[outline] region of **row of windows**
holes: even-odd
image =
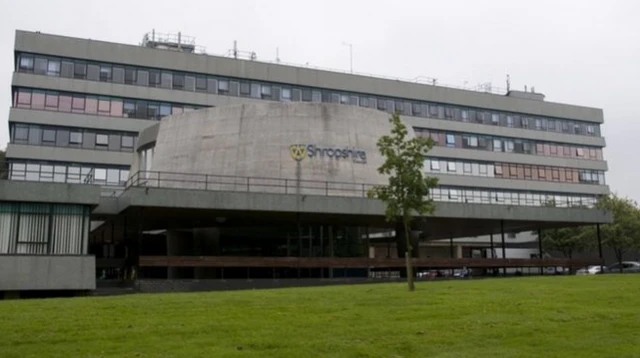
[[[12,124],[10,130],[10,143],[19,144],[49,146],[115,151],[133,152],[138,134],[125,132],[111,131],[101,131],[92,129],[88,129],[53,126],[45,126],[34,124]]]
[[[14,180],[65,183],[86,183],[100,185],[106,185],[123,186],[128,178],[129,174],[129,169],[124,167],[107,167],[88,164],[48,163],[12,162],[9,169],[9,179]]]
[[[158,102],[135,99],[126,99],[104,96],[99,96],[53,91],[46,91],[24,88],[19,88],[13,90],[13,106],[17,108],[24,108],[95,115],[106,116],[158,120],[164,116],[186,112],[201,108],[203,106],[198,106]]]
[[[494,190],[466,189],[454,187],[438,187],[431,190],[430,197],[435,201],[488,204],[528,206],[548,206],[551,202],[557,207],[594,207],[598,200],[597,196],[581,195],[573,195],[549,193],[518,191]]]
[[[462,148],[500,152],[527,154],[546,156],[552,156],[596,160],[603,160],[602,148],[583,146],[578,146],[565,144],[547,143],[524,139],[519,139],[491,136],[448,132],[425,129],[426,128],[414,128],[417,137],[430,138],[434,141],[436,146],[442,146],[454,148]]]
[[[337,103],[372,108],[392,113],[397,111],[401,114],[420,117],[442,119],[518,128],[522,128],[590,136],[600,136],[600,129],[598,125],[580,121],[539,117],[432,103],[341,92],[252,81],[244,81],[216,76],[102,63],[97,63],[71,59],[65,59],[27,54],[19,54],[17,71],[45,75],[124,84],[227,95],[279,101],[300,101]]]
[[[542,181],[548,181],[605,185],[605,177],[604,172],[599,171],[569,168],[534,165],[528,165],[509,163],[495,163],[449,160],[445,159],[427,158],[424,163],[424,170],[428,173],[445,173],[449,174],[488,177],[525,180]]]

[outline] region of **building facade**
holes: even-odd
[[[600,196],[610,193],[605,178],[607,164],[602,153],[606,143],[601,134],[602,109],[549,102],[539,93],[512,91],[503,95],[438,86],[197,53],[194,44],[149,40],[138,46],[22,31],[15,32],[15,65],[12,81],[12,104],[9,115],[10,140],[6,155],[10,180],[73,184],[96,183],[117,196],[130,179],[140,179],[139,171],[166,170],[192,174],[275,177],[279,179],[297,179],[295,166],[279,165],[278,161],[296,162],[294,150],[306,150],[306,155],[328,156],[329,151],[368,162],[368,168],[375,168],[375,139],[384,133],[384,118],[397,111],[416,136],[432,138],[436,144],[425,159],[424,172],[439,179],[440,186],[433,190],[432,198],[441,203],[491,205],[510,207],[592,207]],[[349,184],[377,184],[376,176],[351,161]],[[303,180],[329,181],[336,169],[325,161],[306,171],[315,173]],[[330,135],[314,137],[314,133],[325,133],[320,120],[337,114],[353,122],[335,121],[345,134],[332,130]],[[281,142],[285,128],[309,135],[300,143]],[[249,122],[254,123],[235,142],[221,135]],[[260,152],[233,152],[248,140],[264,144]],[[260,155],[269,156],[269,143],[278,143],[277,156],[265,161]],[[281,103],[308,104],[294,114]],[[153,127],[169,115],[171,130]],[[221,119],[215,127],[208,126],[209,117]],[[282,145],[300,145],[282,154]],[[189,118],[190,126],[180,126],[182,117]],[[210,138],[198,132],[198,128],[209,131]],[[366,158],[360,158],[362,147],[366,147]],[[199,119],[197,114],[191,111],[208,112]],[[204,171],[200,163],[210,162]]]

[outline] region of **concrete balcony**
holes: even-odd
[[[0,291],[56,290],[94,290],[96,286],[95,273],[95,256],[78,256],[16,255],[0,255]]]

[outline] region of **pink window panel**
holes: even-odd
[[[110,101],[109,99],[101,98],[98,101],[98,112],[101,114],[106,115],[110,115]]]
[[[34,109],[44,109],[45,107],[45,93],[40,91],[34,91],[32,94],[31,104],[31,108]]]
[[[17,107],[22,108],[30,108],[31,106],[31,102],[32,96],[30,90],[29,92],[21,90],[17,92]]]
[[[74,96],[72,100],[72,112],[75,113],[84,113],[85,111],[85,98],[82,96]]]
[[[48,108],[56,110],[58,109],[58,94],[56,93],[47,93],[45,99],[45,106]]]
[[[64,112],[71,112],[72,104],[72,99],[71,95],[67,95],[61,94],[59,97],[58,110]]]
[[[85,109],[85,113],[90,114],[97,114],[98,110],[98,101],[96,97],[88,97],[86,98]]]
[[[111,100],[111,104],[110,115],[116,117],[122,117],[123,115],[123,101],[114,99],[115,100]]]

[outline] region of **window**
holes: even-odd
[[[464,163],[463,166],[463,172],[466,174],[471,174],[472,172],[472,167],[471,163]]]
[[[261,90],[261,98],[264,99],[270,99],[272,95],[271,92],[272,89],[270,85],[261,85],[260,92]],[[309,95],[311,94],[309,90]],[[304,96],[304,91],[303,94]]]
[[[185,78],[184,74],[176,73],[174,73],[173,76],[173,83],[172,88],[175,89],[180,90],[184,89],[185,83]]]
[[[412,103],[412,114],[415,116],[419,116],[421,113],[421,105],[418,103]]]
[[[97,134],[96,137],[96,145],[99,146],[108,146],[109,138],[109,136],[105,134]]]
[[[538,178],[545,178],[546,176],[546,172],[544,168],[543,167],[539,167],[538,170]]]
[[[525,117],[522,117],[521,120],[521,124],[522,128],[528,128],[529,124],[529,119]]]
[[[84,112],[85,106],[85,100],[84,96],[74,95],[72,99],[72,112],[76,112],[79,113]]]
[[[16,140],[25,140],[25,142],[28,138],[29,129],[28,126],[22,125],[17,125],[14,127],[13,138]]]
[[[555,155],[557,155],[558,154],[557,145],[552,144],[551,146],[550,144],[550,154]]]
[[[20,55],[19,66],[19,71],[22,72],[32,72],[34,69],[34,58],[31,56],[24,55]]]
[[[505,146],[505,152],[513,152],[514,150],[514,142],[512,141],[506,141],[504,142]]]
[[[508,116],[506,117],[507,119],[507,126],[510,127],[514,127],[514,118],[512,116]]]
[[[44,109],[45,107],[45,92],[43,91],[34,90],[32,93],[31,104],[31,108],[36,109]]]
[[[291,89],[287,88],[283,88],[281,94],[282,100],[287,102],[291,101]]]
[[[447,134],[446,137],[446,143],[447,147],[454,147],[455,145],[455,136],[452,134]]]
[[[201,92],[206,92],[207,90],[207,81],[206,77],[202,76],[197,76],[196,79],[196,91]]]
[[[497,125],[499,124],[499,114],[493,113],[491,118],[492,120],[492,124]]]
[[[524,177],[527,179],[531,179],[532,177],[532,171],[530,166],[525,166],[524,169]]]
[[[429,116],[432,117],[438,117],[438,113],[439,111],[437,106],[435,105],[429,105]]]
[[[516,234],[514,233],[508,233],[507,236],[509,239],[514,239],[516,238]]]
[[[76,62],[74,65],[74,78],[79,79],[85,79],[86,77],[87,69],[87,65],[84,63],[80,63]]]
[[[439,160],[431,160],[431,165],[430,163],[431,170],[438,171],[440,170]]]
[[[160,71],[152,70],[151,69],[148,73],[148,83],[149,87],[160,87],[161,85],[161,75]],[[206,88],[206,79],[205,81],[205,90]]]
[[[494,167],[494,173],[497,175],[502,175],[503,173],[503,169],[501,165],[497,165],[497,163]]]
[[[134,138],[133,136],[123,135],[121,138],[121,147],[124,148],[133,148],[134,142]]]
[[[461,117],[463,121],[468,121],[469,117],[469,115],[468,111],[463,109],[462,111],[461,109]]]
[[[468,136],[468,146],[471,147],[478,147],[478,138],[474,136],[470,136],[469,138]]]
[[[127,67],[129,68],[125,68],[124,83],[130,85],[135,84],[137,78],[136,73],[137,75],[136,70],[135,68]]]
[[[487,176],[488,174],[488,168],[486,164],[480,164],[479,167],[479,172],[481,176]]]
[[[557,168],[552,170],[552,179],[557,181],[558,180],[560,179],[559,174],[559,168],[558,170]]]
[[[112,69],[111,65],[108,65],[104,64],[100,66],[99,73],[99,77],[100,81],[105,82],[110,82],[112,78]]]
[[[502,151],[502,141],[499,139],[494,139],[493,142],[493,151],[499,152]]]
[[[42,134],[42,142],[51,144],[55,143],[56,135],[56,131],[53,129],[43,129]]]
[[[580,157],[582,157],[584,154],[583,148],[576,148],[576,155]]]
[[[38,57],[35,58],[33,73],[45,75],[47,71],[47,59]]]
[[[71,131],[70,134],[69,142],[72,144],[82,144],[82,132],[77,132]]]
[[[569,181],[573,181],[573,170],[569,169],[566,169],[565,174],[566,180]]]
[[[57,92],[47,92],[45,96],[45,106],[46,108],[57,109],[58,107],[58,96]]]
[[[134,101],[126,100],[125,100],[123,104],[123,116],[126,118],[136,118],[136,106]]]
[[[51,59],[48,61],[47,70],[47,75],[52,76],[60,76],[61,66],[61,64],[59,60],[55,60]]]
[[[449,199],[457,199],[458,197],[458,190],[452,189],[450,189],[449,192]]]
[[[456,170],[456,163],[454,162],[448,162],[447,165],[447,170],[450,172],[455,172]]]
[[[590,135],[595,135],[595,130],[594,126],[590,125],[588,125],[587,128],[587,134]]]
[[[451,119],[455,116],[453,115],[454,111],[453,108],[449,107],[445,107],[445,118],[450,119]]]
[[[218,91],[224,94],[224,93],[228,93],[229,89],[229,81],[227,80],[222,79],[218,81]]]
[[[105,115],[109,115],[110,113],[111,106],[110,105],[110,98],[100,97],[98,100],[98,112],[101,114]]]

